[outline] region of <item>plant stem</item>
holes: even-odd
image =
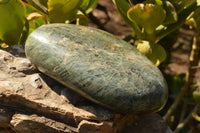
[[[188,92],[192,83],[193,83],[194,77],[197,70],[198,69],[193,69],[193,67],[198,65],[199,59],[198,55],[199,57],[200,43],[200,37],[199,33],[196,32],[196,33],[193,38],[192,51],[191,49],[190,59],[189,59],[190,61],[188,71],[186,75],[186,82],[184,87],[181,91],[178,96],[175,100],[174,102],[168,110],[164,117],[162,118],[167,122],[172,113],[174,112],[184,96],[186,92]]]
[[[183,97],[184,96],[186,91],[187,91],[189,87],[188,86],[188,82],[186,82],[185,86],[181,91],[178,96],[175,100],[173,104],[172,104],[163,118],[166,122],[167,122],[172,113],[174,112],[181,101]],[[186,76],[187,80],[188,78],[187,79],[188,75],[188,73]]]
[[[132,0],[128,0],[130,5],[131,5],[131,7],[135,5],[130,1]]]
[[[192,113],[197,112],[199,104],[198,106],[197,104],[194,108],[183,122],[179,123],[177,127],[174,131],[174,133],[179,133],[193,118]]]
[[[186,97],[184,98],[183,107],[182,108],[180,117],[179,122],[180,124],[184,119],[186,114],[188,102],[188,95],[187,94],[189,93],[186,93]]]

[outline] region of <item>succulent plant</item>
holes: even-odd
[[[18,41],[20,37],[20,35],[23,29],[25,22],[25,7],[21,1],[19,0],[0,0],[0,19],[1,17],[0,26],[0,40],[11,45],[16,44],[17,44]]]
[[[52,23],[63,23],[68,22],[68,23],[77,19],[81,20],[83,25],[87,25],[88,24],[87,17],[86,15],[88,14],[96,7],[98,0],[59,0],[38,0],[27,0],[27,1],[47,17],[49,22]]]
[[[26,3],[21,0],[0,0],[0,19],[1,17],[0,26],[0,47],[7,47],[8,45],[23,44],[24,44],[26,39],[30,32],[31,32],[36,28],[46,23],[70,23],[75,21],[77,25],[88,25],[88,17],[87,15],[95,8],[96,8],[98,0],[58,0],[26,0]],[[30,21],[34,21],[39,18],[43,21],[42,22],[38,20],[36,23],[36,26],[33,26],[32,22]]]
[[[155,60],[159,60],[160,62],[164,61],[163,58],[160,61],[160,57],[167,57],[163,55],[166,55],[164,48],[160,45],[156,43],[160,42],[159,41],[170,33],[174,31],[178,28],[183,24],[191,17],[191,13],[197,8],[197,1],[195,0],[187,1],[189,0],[145,0],[141,1],[137,0],[112,0],[115,5],[120,15],[125,22],[131,27],[138,38],[145,41],[149,41],[149,44],[154,45],[152,44],[157,44],[157,46],[158,47],[150,47],[153,48],[156,53],[148,54],[148,58],[157,65],[161,64],[160,63],[156,63]],[[144,53],[145,46],[149,47],[149,45],[148,45],[144,45],[148,43],[143,44],[144,46],[140,43],[138,47],[141,52]],[[158,49],[156,50],[159,46],[159,51]],[[157,57],[157,59],[154,58]]]

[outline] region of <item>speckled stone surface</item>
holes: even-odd
[[[25,47],[26,55],[37,68],[42,72],[63,84],[85,97],[95,102],[111,109],[117,112],[133,114],[148,113],[159,111],[166,103],[168,93],[167,90],[167,86],[163,77],[159,69],[155,66],[133,46],[118,38],[104,31],[92,28],[67,24],[47,24],[49,25],[44,25],[32,32],[27,41]]]

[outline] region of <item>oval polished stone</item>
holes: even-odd
[[[167,101],[167,86],[161,73],[157,67],[152,63],[133,46],[107,32],[97,29],[69,24],[48,24],[40,27],[31,33],[27,40],[25,47],[26,55],[35,66],[42,72],[58,81],[68,87],[85,97],[93,101],[117,112],[134,114],[155,112],[161,109]]]

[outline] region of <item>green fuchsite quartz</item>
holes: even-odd
[[[25,48],[26,55],[30,60],[38,69],[40,71],[49,76],[90,100],[120,113],[138,114],[143,113],[150,113],[158,111],[165,105],[168,93],[166,84],[162,74],[156,66],[152,63],[133,46],[107,32],[93,28],[68,24],[48,24],[40,27],[31,33],[26,43]]]

